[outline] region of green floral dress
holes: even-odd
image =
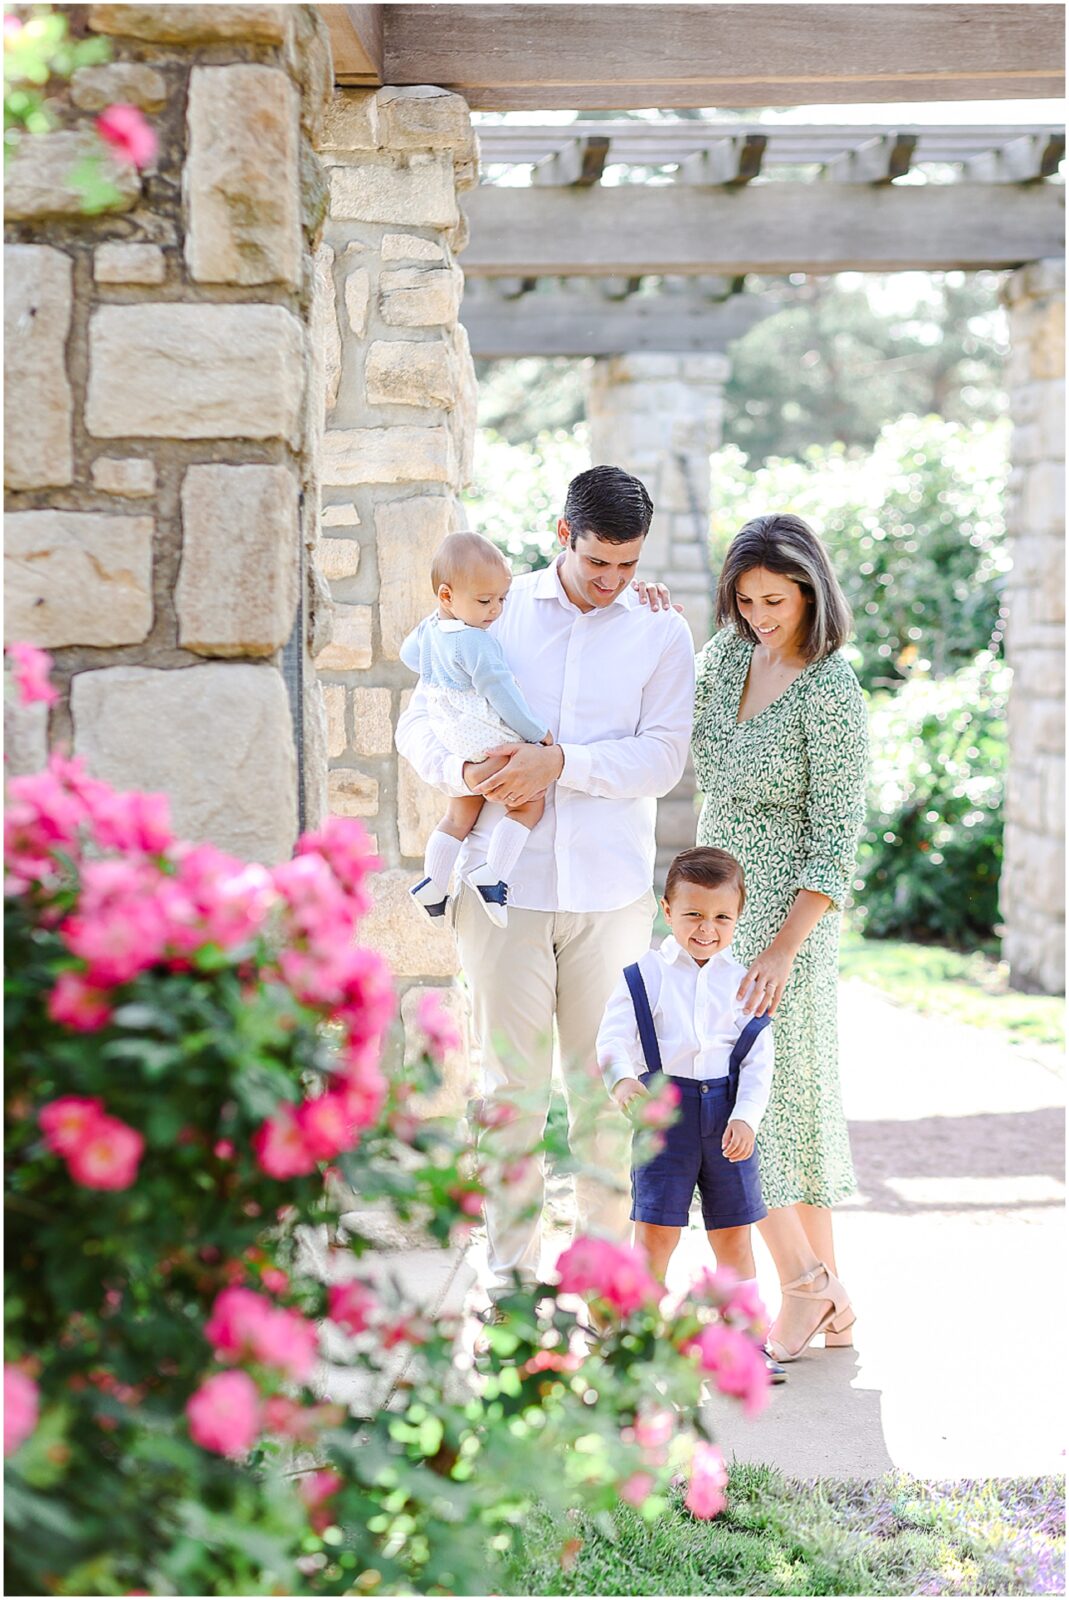
[[[696,842],[729,850],[742,862],[746,877],[746,901],[732,950],[746,966],[768,945],[782,925],[800,888],[821,892],[834,902],[800,949],[774,1021],[775,1067],[771,1097],[757,1140],[764,1199],[769,1209],[800,1203],[830,1207],[856,1189],[839,1083],[837,1033],[839,914],[849,892],[864,809],[867,715],[858,678],[839,652],[806,667],[775,702],[743,724],[736,721],[754,646],[729,628],[717,633],[698,654],[693,748],[698,787],[705,793]]]

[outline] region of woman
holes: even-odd
[[[693,762],[704,799],[696,842],[726,849],[742,861],[748,894],[735,939],[737,958],[749,966],[742,992],[754,1014],[774,1014],[776,1062],[771,1100],[757,1140],[767,1219],[758,1226],[775,1262],[784,1293],[768,1346],[777,1361],[795,1360],[821,1331],[826,1345],[851,1343],[854,1314],[836,1270],[830,1209],[856,1188],[836,1065],[839,916],[849,890],[864,809],[866,710],[858,680],[839,650],[850,628],[851,615],[820,541],[800,517],[774,514],[749,521],[732,542],[721,574],[716,603],[717,632],[698,656]]]

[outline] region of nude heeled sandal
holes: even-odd
[[[830,1303],[798,1349],[790,1351],[777,1340],[769,1337],[765,1349],[778,1363],[792,1362],[800,1357],[818,1334],[844,1335],[852,1326],[856,1317],[843,1284],[821,1262],[816,1267],[789,1283],[782,1286],[782,1293],[797,1298]],[[822,1277],[825,1281],[817,1286]]]

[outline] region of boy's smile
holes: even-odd
[[[705,963],[718,953],[729,948],[733,937],[740,909],[738,888],[731,882],[712,888],[683,880],[674,887],[672,901],[662,900],[663,911],[677,943],[699,964]]]

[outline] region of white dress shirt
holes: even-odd
[[[639,961],[655,1025],[663,1071],[668,1076],[706,1080],[727,1077],[731,1050],[749,1019],[736,995],[747,969],[732,958],[730,947],[699,966],[670,935],[657,951],[649,950]],[[647,1070],[630,992],[622,974],[608,1003],[597,1039],[597,1059],[610,1092],[618,1081],[639,1076]],[[733,1117],[746,1122],[756,1134],[769,1099],[774,1062],[773,1023],[758,1034],[742,1066]]]
[[[609,606],[584,613],[567,598],[555,564],[514,579],[502,614],[491,627],[531,708],[564,750],[564,770],[546,794],[546,808],[509,879],[509,905],[522,909],[584,913],[614,910],[633,903],[652,885],[656,798],[669,792],[683,775],[692,724],[694,688],[693,644],[687,623],[673,610],[651,614],[629,585]],[[396,729],[397,748],[423,779],[450,795],[466,795],[461,759],[447,751],[430,728],[424,690],[418,686]],[[458,870],[485,860],[489,833],[505,813],[503,806],[488,801],[459,858]]]

